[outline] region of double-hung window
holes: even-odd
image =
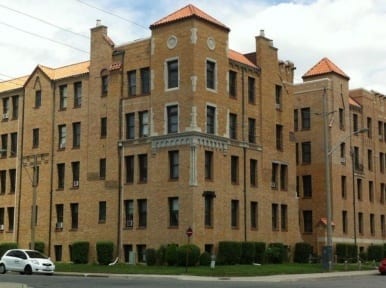
[[[175,59],[167,61],[166,65],[167,67],[167,89],[169,89],[178,88],[179,84],[179,66],[178,59]]]
[[[215,126],[216,108],[212,106],[207,106],[206,128],[206,132],[209,134],[215,134]]]
[[[214,61],[208,60],[206,62],[206,85],[207,89],[210,89],[215,90],[216,88],[216,64]]]
[[[176,105],[172,105],[167,107],[167,133],[177,133],[178,131],[178,106]]]

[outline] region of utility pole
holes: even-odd
[[[32,186],[32,201],[31,224],[31,238],[30,249],[34,250],[35,248],[36,221],[37,219],[37,197],[38,175],[38,171],[39,165],[43,162],[48,164],[48,160],[46,159],[49,154],[47,153],[41,153],[39,154],[29,155],[23,157],[23,165],[26,169],[27,166],[32,166],[33,172],[32,179],[30,178]]]

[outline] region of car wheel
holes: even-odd
[[[32,267],[29,265],[27,265],[24,269],[24,273],[28,275],[32,274]]]
[[[4,264],[1,264],[0,267],[0,274],[2,274],[6,273],[6,269]]]

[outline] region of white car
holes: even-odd
[[[38,251],[33,250],[17,249],[10,249],[4,254],[0,260],[0,273],[3,274],[9,271],[19,272],[22,274],[42,273],[45,274],[53,274],[55,269],[55,265],[49,258]]]

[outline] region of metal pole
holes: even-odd
[[[36,217],[37,211],[36,211],[37,191],[37,154],[33,155],[34,160],[33,163],[33,180],[32,184],[33,190],[32,209],[31,224],[31,249],[34,250],[35,248],[35,239],[36,221]]]
[[[327,234],[327,250],[328,270],[331,271],[332,269],[332,246],[333,248],[332,239],[332,230],[331,195],[331,180],[330,169],[329,146],[329,135],[327,103],[327,98],[326,87],[323,94],[323,113],[324,135],[324,147],[325,151],[324,155],[325,165],[325,176],[326,200]]]
[[[357,232],[356,213],[356,200],[355,181],[355,164],[354,153],[352,145],[350,145],[350,151],[352,163],[352,171],[353,199],[353,214],[354,242],[356,257],[357,262],[359,263],[359,257],[357,243]],[[350,139],[350,144],[351,142],[351,137]]]

